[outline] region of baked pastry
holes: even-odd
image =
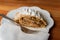
[[[36,10],[31,9],[27,8],[29,9],[23,9],[19,11],[21,12],[18,12],[14,18],[15,21],[20,24],[24,27],[28,27],[37,28],[41,28],[46,27],[47,23],[46,22],[43,18],[43,17],[40,16],[40,12]]]

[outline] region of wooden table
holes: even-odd
[[[15,9],[22,6],[36,6],[41,7],[41,8],[49,11],[51,15],[55,22],[54,26],[53,27],[50,31],[50,35],[51,33],[49,40],[60,40],[60,0],[41,0],[35,1],[37,0],[33,1],[35,0],[29,1],[31,0],[27,1],[22,0],[24,1],[18,0],[13,1],[15,0],[5,1],[1,0],[3,1],[0,0],[0,13],[5,14],[6,15],[8,11],[13,10],[11,9]],[[1,16],[0,19],[1,21]]]

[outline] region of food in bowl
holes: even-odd
[[[46,26],[46,22],[43,20],[42,20],[39,18],[32,16],[26,15],[20,18],[19,19],[19,24],[23,25],[21,26],[30,27],[37,28],[41,27],[45,27]]]
[[[30,9],[23,10],[25,9],[21,10],[19,10],[21,11],[17,13],[14,19],[14,20],[22,26],[25,27],[38,28],[42,28],[46,27],[47,23],[46,22],[43,18],[42,16],[41,18],[40,12],[36,10]]]

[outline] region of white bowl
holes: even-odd
[[[30,8],[36,10],[38,10],[41,14],[42,16],[46,21],[48,25],[44,28],[38,28],[26,27],[25,28],[32,30],[41,31],[39,30],[44,31],[50,32],[49,31],[49,29],[53,26],[54,22],[50,15],[50,13],[48,11],[35,6],[31,7],[29,7],[25,6],[25,7],[21,7],[14,10],[12,10],[9,12],[8,12],[7,16],[13,19],[15,16],[17,12],[18,12],[23,8],[23,9]]]

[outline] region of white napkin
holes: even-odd
[[[40,31],[39,33],[35,34],[27,34],[23,32],[22,32],[20,27],[14,24],[10,21],[6,19],[4,20],[6,20],[5,23],[3,23],[0,27],[0,40],[48,40],[49,35],[48,32],[44,32]]]

